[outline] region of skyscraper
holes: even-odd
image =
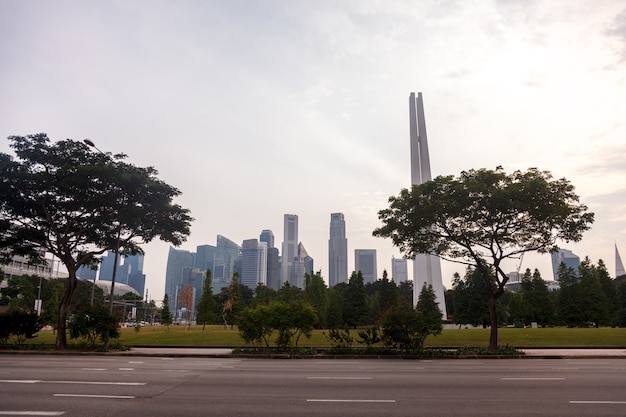
[[[561,249],[556,252],[551,252],[551,260],[553,272],[553,277],[556,282],[558,279],[558,272],[561,262],[568,268],[572,268],[576,274],[578,274],[580,263],[580,258],[571,251],[566,249]]]
[[[297,255],[294,260],[290,269],[289,283],[293,286],[300,288],[304,288],[304,277],[305,273],[313,273],[314,261],[312,257],[311,258],[301,242],[298,245]]]
[[[193,258],[191,252],[184,250],[180,250],[170,247],[168,257],[166,271],[165,294],[167,294],[169,298],[169,307],[172,312],[176,312],[176,301],[179,287],[183,285],[184,277],[184,269],[193,267]]]
[[[410,113],[410,143],[411,165],[411,181],[412,185],[417,185],[431,180],[431,174],[422,94],[419,92],[416,99],[415,93],[411,93],[409,101]],[[446,309],[442,279],[441,264],[439,257],[429,254],[417,254],[413,263],[414,303],[417,303],[421,291],[424,285],[431,285],[436,296],[439,307],[445,318],[446,316]]]
[[[227,238],[221,235],[217,235],[217,242],[214,260],[214,265],[212,285],[213,292],[216,294],[220,292],[222,288],[228,287],[232,281],[233,275],[235,271],[235,263],[239,257],[240,247],[238,244]]]
[[[263,229],[260,235],[259,241],[268,243],[267,244],[268,249],[269,248],[274,247],[274,239],[275,241],[274,235],[272,231],[268,229]]]
[[[146,277],[143,272],[144,256],[140,254],[124,256],[124,262],[123,266],[126,273],[127,273],[126,282],[129,286],[133,287],[137,292],[143,296],[145,295],[145,283]]]
[[[293,266],[298,254],[298,216],[291,214],[284,214],[284,236],[282,245],[281,264],[281,287],[285,282],[289,282],[292,274]]]
[[[347,251],[347,244],[344,215],[341,213],[331,213],[329,247],[329,288],[335,287],[338,283],[343,283],[347,282],[348,276]]]
[[[392,258],[392,278],[393,282],[397,285],[408,280],[408,275],[407,260],[403,258]]]
[[[243,240],[241,247],[241,271],[240,284],[242,284],[253,290],[260,284],[266,285],[267,279],[267,242],[260,242],[256,239]]]
[[[365,284],[372,283],[377,280],[377,270],[376,249],[355,249],[355,272],[362,272],[363,279]]]
[[[102,281],[111,281],[113,273],[115,262],[115,253],[109,250],[106,255],[102,259],[99,270],[99,274],[98,279]],[[121,261],[123,256],[117,256],[117,265],[115,268],[115,277],[116,283],[120,283],[127,284],[127,275],[126,269],[122,267]]]
[[[196,268],[197,268],[201,271],[213,270],[214,259],[216,251],[216,246],[210,245],[200,245],[196,247],[196,254],[194,263]]]
[[[279,289],[281,284],[280,279],[279,253],[278,249],[274,245],[274,233],[270,230],[266,229],[261,232],[259,241],[267,243],[267,281],[266,286],[275,289]]]

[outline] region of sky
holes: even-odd
[[[179,248],[194,251],[198,244],[215,244],[217,233],[239,243],[271,228],[281,248],[284,213],[299,215],[299,239],[315,261],[315,267],[327,280],[330,213],[345,213],[350,272],[354,267],[354,249],[377,249],[379,274],[391,268],[391,258],[403,256],[387,239],[372,237],[372,231],[381,225],[376,212],[388,206],[387,198],[410,186],[409,122],[408,99],[410,92],[423,92],[432,175],[458,175],[462,170],[503,167],[507,172],[535,167],[571,181],[582,201],[595,213],[595,223],[579,243],[559,243],[580,256],[603,261],[614,275],[614,246],[626,253],[626,4],[621,0],[462,0],[326,0],[192,1],[0,0],[0,152],[11,152],[6,137],[46,132],[52,140],[89,138],[103,151],[127,153],[130,164],[156,167],[160,178],[183,192],[176,202],[191,210],[194,220],[188,240]],[[162,300],[169,243],[157,241],[145,245],[144,270],[151,299]],[[545,280],[552,277],[549,255],[529,255],[508,265],[510,270],[538,268]],[[465,266],[443,262],[443,282],[448,288],[454,271],[464,274]]]

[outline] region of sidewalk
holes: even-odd
[[[530,349],[522,349],[525,353],[525,357],[530,358],[561,359],[591,359],[604,358],[602,359],[615,358],[626,359],[626,348],[622,349],[572,348],[571,349],[561,348],[534,348]],[[195,348],[185,347],[181,348],[173,347],[164,348],[160,347],[136,347],[125,353],[129,355],[146,356],[181,357],[232,357],[232,349],[228,348]]]
[[[561,348],[539,348],[537,349],[523,349],[527,357],[554,358],[563,358],[572,359],[585,358],[589,359],[594,358],[622,358],[626,359],[626,349],[607,349],[587,348],[583,349],[575,348],[569,348],[565,349]]]

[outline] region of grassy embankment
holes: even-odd
[[[526,329],[506,328],[499,329],[499,344],[520,347],[557,346],[567,347],[588,346],[626,347],[626,328],[557,328]],[[138,332],[133,328],[121,330],[120,343],[128,346],[143,345],[238,346],[246,345],[239,337],[237,330],[226,329],[222,326],[209,326],[203,331],[201,326],[192,326],[190,330],[185,326],[156,326],[154,327],[142,327]],[[441,335],[435,337],[431,336],[426,339],[425,347],[488,346],[489,336],[489,329],[460,329],[456,330],[444,330]],[[322,331],[315,331],[309,340],[302,336],[299,346],[329,346],[330,344]],[[26,341],[30,344],[54,344],[55,334],[51,331],[41,331],[36,338]],[[352,331],[355,341],[354,346],[359,346],[357,331]],[[71,343],[78,341],[67,339]]]

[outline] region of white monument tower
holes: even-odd
[[[426,130],[422,94],[418,93],[416,98],[415,93],[410,93],[410,138],[411,160],[411,179],[412,185],[417,185],[431,180],[431,173]],[[433,255],[427,254],[417,254],[413,264],[414,303],[416,304],[420,293],[424,284],[431,285],[435,293],[439,307],[442,312],[444,319],[446,318],[446,309],[443,285],[442,280],[441,263],[439,258]]]

